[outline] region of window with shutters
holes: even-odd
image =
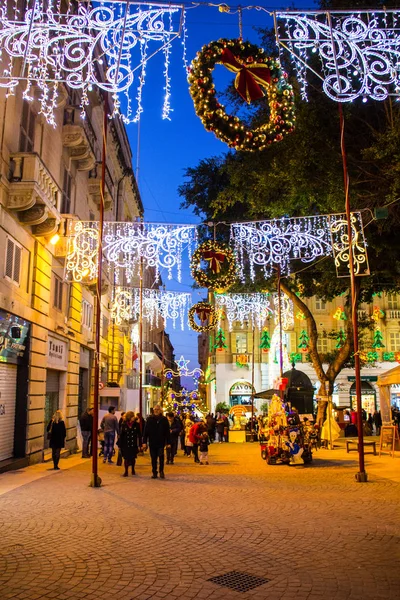
[[[71,174],[64,168],[63,186],[62,191],[62,196],[61,213],[65,214],[69,214],[71,211],[71,201],[72,179]]]
[[[63,282],[58,276],[54,275],[54,287],[53,306],[58,310],[62,311],[63,307],[63,298],[64,284]]]
[[[30,103],[25,100],[23,102],[21,124],[20,125],[20,133],[19,152],[33,152],[34,148],[34,140],[35,132],[36,116],[32,109]]]
[[[4,277],[16,285],[20,285],[21,271],[22,247],[14,240],[7,236],[6,251],[5,264]]]
[[[329,349],[328,340],[329,342],[328,338],[323,338],[319,337],[317,341],[317,349],[319,354],[324,354],[328,353]]]
[[[243,354],[247,353],[247,333],[243,332],[244,333],[235,333],[234,340],[234,347],[233,352]]]
[[[398,308],[397,294],[388,294],[388,308],[391,310],[397,310]]]
[[[93,307],[88,301],[84,300],[82,302],[82,318],[81,322],[83,327],[90,329],[92,328],[93,316]]]
[[[396,352],[400,351],[400,332],[390,332],[389,335],[389,351],[392,352]]]
[[[315,300],[315,305],[316,311],[317,311],[321,312],[326,310],[326,303],[323,301],[317,298]]]

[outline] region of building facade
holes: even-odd
[[[95,286],[70,282],[65,279],[66,234],[70,220],[94,221],[99,219],[102,135],[104,102],[97,91],[89,92],[89,102],[82,119],[79,94],[60,87],[55,127],[50,126],[40,113],[39,90],[32,90],[34,101],[23,100],[21,91],[7,96],[5,90],[0,90],[1,169],[0,174],[0,312],[0,468],[15,464],[15,460],[39,462],[47,455],[48,443],[45,429],[54,411],[60,408],[65,416],[67,431],[66,447],[72,452],[77,448],[77,419],[91,401],[93,389],[93,359],[97,318],[94,299]],[[101,334],[101,408],[114,404],[117,408],[138,407],[138,391],[137,366],[131,326],[117,327],[111,320],[110,311],[114,282],[106,273],[102,290],[99,325]],[[143,208],[133,172],[130,146],[122,120],[108,121],[106,174],[105,221],[134,221],[143,215]],[[152,337],[160,334],[162,326],[158,332],[145,331],[145,344],[156,344]],[[150,368],[151,377],[158,368]]]
[[[207,395],[210,408],[213,412],[217,403],[224,402],[231,406],[240,403],[250,403],[252,393],[273,389],[280,372],[279,359],[279,327],[275,315],[266,320],[264,329],[253,329],[246,323],[234,322],[230,330],[227,319],[222,315],[220,327],[226,347],[216,348],[216,338],[203,333],[199,337],[199,360],[202,367],[207,373]],[[370,326],[361,328],[360,341],[362,364],[362,403],[367,413],[379,408],[378,376],[397,365],[400,360],[400,297],[395,294],[375,296],[374,304],[361,306],[358,311],[359,321]],[[286,302],[283,323],[283,371],[289,371],[294,363],[296,369],[305,373],[314,385],[316,398],[320,383],[308,355],[307,347],[308,333],[304,314]],[[340,347],[345,335],[345,312],[343,308],[343,298],[338,298],[331,302],[324,302],[316,298],[310,298],[306,303],[314,316],[318,331],[318,350],[322,358],[327,357]],[[355,401],[355,383],[354,368],[343,368],[336,379],[332,400],[339,407],[351,407]],[[400,390],[392,386],[392,403],[398,406],[400,401]],[[264,401],[256,398],[255,406],[259,408]]]

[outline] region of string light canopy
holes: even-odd
[[[129,284],[138,273],[140,265],[140,259],[143,258],[145,267],[154,267],[157,281],[159,280],[160,269],[167,269],[168,279],[172,279],[174,269],[178,280],[181,281],[182,256],[184,250],[191,256],[193,247],[197,240],[197,229],[195,225],[175,225],[151,223],[107,222],[104,224],[103,241],[103,254],[104,260],[112,264],[115,270],[117,284],[122,280],[122,272]],[[97,278],[98,227],[98,223],[93,221],[71,221],[69,227],[69,234],[66,263],[66,277],[75,281],[89,283]]]
[[[293,303],[286,294],[281,294],[281,315],[282,327],[285,331],[293,329],[294,325],[294,316]],[[279,326],[279,296],[274,294],[274,306],[275,324]]]
[[[270,303],[270,295],[267,293],[233,293],[231,294],[215,294],[215,306],[220,315],[225,314],[229,325],[229,330],[231,330],[235,322],[239,322],[243,326],[246,321],[252,327],[256,327],[260,329],[265,325],[265,321],[272,315],[272,311]]]
[[[399,11],[376,10],[372,11],[334,11],[278,12],[275,19],[276,37],[279,45],[289,51],[300,86],[302,99],[307,99],[308,77],[310,72],[319,77],[322,83],[324,93],[334,101],[347,103],[361,97],[364,103],[370,98],[374,100],[383,101],[389,96],[400,98],[400,42],[399,37],[400,15]]]
[[[237,258],[239,275],[242,281],[245,282],[247,266],[253,282],[257,271],[260,267],[265,277],[270,277],[275,266],[279,266],[282,273],[286,274],[290,273],[290,263],[294,260],[299,260],[304,263],[310,263],[319,258],[326,256],[333,256],[338,274],[349,276],[349,240],[345,213],[337,215],[323,215],[308,217],[284,218],[274,220],[231,224],[231,238]],[[365,275],[369,273],[364,233],[361,213],[352,213],[352,241],[354,249],[355,274],[360,275]]]
[[[171,320],[174,328],[178,320],[183,331],[188,308],[191,303],[191,293],[167,291],[156,289],[143,289],[143,306],[142,317],[149,322],[152,327],[158,327],[160,316],[164,323]],[[111,317],[117,325],[127,322],[138,321],[140,313],[140,288],[117,287],[114,292],[111,310]]]
[[[184,5],[134,2],[113,0],[95,3],[82,1],[64,3],[60,0],[27,0],[22,11],[20,1],[0,0],[0,86],[8,89],[8,94],[13,94],[20,83],[24,85],[23,97],[28,100],[38,99],[41,107],[41,112],[51,124],[55,125],[54,112],[62,98],[63,84],[72,89],[81,91],[81,102],[82,110],[89,102],[88,93],[95,88],[111,93],[113,100],[113,116],[121,113],[126,122],[138,120],[142,111],[141,97],[146,75],[146,65],[149,59],[160,51],[164,54],[164,101],[161,116],[169,120],[171,87],[169,67],[172,42],[182,35],[184,46],[186,38]],[[136,79],[137,83],[137,110],[133,112],[129,92]],[[186,51],[184,47],[184,63],[186,68]]]

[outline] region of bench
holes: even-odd
[[[357,448],[353,448],[358,451],[358,440],[346,440],[346,449],[348,454],[351,450],[350,445],[355,445],[356,447]],[[364,446],[372,446],[372,452],[376,457],[376,441],[365,441],[364,439]]]

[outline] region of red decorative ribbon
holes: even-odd
[[[241,62],[235,57],[230,49],[225,48],[222,53],[222,63],[231,71],[237,74],[235,80],[235,87],[240,96],[249,103],[264,96],[265,95],[259,84],[264,85],[270,84],[271,80],[271,73],[266,64],[259,63],[249,64],[245,64]]]
[[[226,257],[226,254],[220,251],[219,252],[211,250],[209,251],[205,251],[202,256],[205,260],[210,262],[210,267],[214,274],[218,274],[221,270],[221,263],[223,263]]]
[[[204,323],[209,317],[210,311],[211,313],[211,308],[209,307],[198,307],[200,308],[196,308],[196,314],[199,318],[202,323]]]

